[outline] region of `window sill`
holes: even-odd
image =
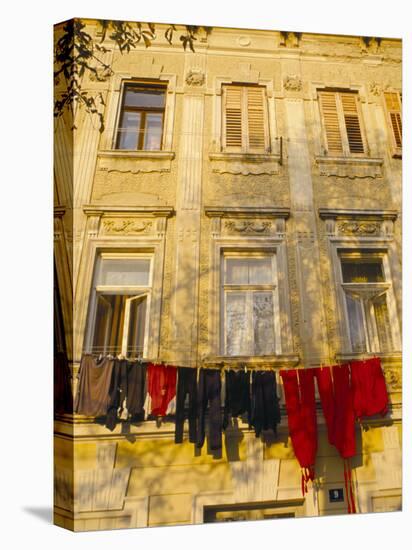
[[[170,151],[142,151],[120,150],[107,150],[98,152],[98,165],[96,169],[109,172],[126,172],[137,173],[141,172],[145,173],[152,172],[170,172],[171,166],[171,162],[175,157],[175,153]]]
[[[291,368],[296,366],[299,362],[299,356],[295,354],[282,354],[280,355],[254,356],[215,356],[206,358],[203,364],[205,367],[228,366],[236,366],[245,365],[249,368],[255,369],[259,369],[259,367],[278,367]]]
[[[398,351],[388,352],[383,353],[377,352],[368,352],[358,353],[349,351],[336,354],[336,360],[341,362],[367,359],[377,357],[381,359],[382,363],[389,364],[400,364],[402,360],[402,352]]]
[[[277,154],[261,153],[254,153],[222,152],[220,153],[209,153],[209,159],[212,163],[212,171],[221,174],[226,173],[238,175],[239,174],[245,175],[276,174],[279,172],[279,167],[281,160],[281,156]]]
[[[383,158],[361,157],[348,157],[316,156],[315,161],[319,168],[320,175],[351,178],[363,178],[368,177],[373,178],[382,177],[383,173],[382,169],[383,165]]]

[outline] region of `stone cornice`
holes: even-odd
[[[228,217],[233,218],[260,217],[267,217],[288,219],[290,215],[290,208],[286,207],[229,207],[205,206],[205,214],[209,217],[219,217],[224,218]]]
[[[346,219],[350,218],[363,219],[392,220],[392,221],[396,220],[398,216],[398,212],[395,210],[359,209],[347,209],[325,208],[319,208],[318,212],[321,219]]]
[[[156,217],[171,217],[174,213],[173,207],[165,206],[109,206],[89,205],[85,205],[83,208],[84,213],[89,216],[101,216],[106,213],[113,215],[133,214]]]

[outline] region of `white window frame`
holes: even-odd
[[[127,344],[129,315],[127,314],[130,310],[130,300],[145,297],[147,301],[146,306],[145,329],[143,340],[143,348],[142,357],[147,356],[149,337],[149,325],[151,300],[153,284],[153,265],[154,263],[153,254],[143,253],[101,252],[96,258],[94,269],[93,281],[91,291],[89,311],[86,335],[86,351],[93,352],[93,343],[95,328],[98,303],[98,297],[101,295],[112,295],[116,294],[129,296],[126,306],[125,318],[123,324],[123,339],[120,353],[125,356],[127,355]],[[126,260],[137,259],[142,260],[146,259],[150,260],[149,277],[148,285],[96,285],[95,282],[98,275],[98,271],[101,261],[107,259]]]
[[[273,300],[273,321],[274,327],[275,349],[274,355],[282,354],[281,342],[280,313],[278,287],[278,278],[276,252],[270,251],[254,251],[240,250],[238,251],[222,251],[220,265],[220,313],[219,317],[220,329],[220,350],[221,354],[228,357],[226,346],[226,297],[229,292],[246,292],[249,300],[254,292],[272,292]],[[226,283],[227,267],[227,259],[232,259],[253,258],[260,259],[268,257],[272,259],[271,263],[273,279],[273,284],[232,284]],[[253,340],[252,331],[249,331],[248,338],[251,343]],[[253,353],[251,356],[259,356]]]
[[[399,328],[388,253],[388,249],[381,246],[371,246],[366,243],[361,246],[355,244],[351,246],[341,246],[336,243],[334,247],[334,265],[336,288],[343,326],[344,353],[380,353],[378,336],[375,317],[372,304],[369,304],[370,309],[367,315],[364,314],[366,348],[364,352],[353,351],[352,347],[346,298],[347,293],[353,293],[357,292],[365,295],[365,304],[367,304],[367,295],[377,297],[383,293],[386,295],[392,343],[393,349],[385,352],[390,353],[400,350],[400,343]],[[343,283],[341,260],[343,255],[346,260],[353,258],[354,262],[358,259],[381,259],[385,283]]]

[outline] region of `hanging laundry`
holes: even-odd
[[[73,413],[73,400],[71,382],[71,374],[66,353],[64,352],[55,352],[54,357],[54,413]]]
[[[196,446],[202,449],[205,438],[205,422],[206,412],[208,408],[209,430],[209,445],[211,450],[218,450],[222,448],[222,429],[221,406],[221,374],[219,370],[213,369],[200,369],[198,387],[198,405],[197,428],[197,441]]]
[[[350,365],[353,393],[353,399],[355,415],[357,419],[378,414],[382,416],[386,415],[388,411],[389,400],[384,376],[379,358],[375,357],[364,361],[352,361]]]
[[[139,361],[131,362],[125,359],[121,360],[115,358],[110,388],[109,392],[110,397],[105,426],[112,431],[120,418],[119,417],[126,420],[134,416],[143,416],[144,412],[143,407],[146,393],[145,382],[146,366]]]
[[[244,370],[230,370],[225,372],[225,400],[223,426],[225,430],[229,423],[229,417],[238,417],[244,414],[247,414],[248,422],[250,425],[251,420],[250,375],[250,371],[245,372]]]
[[[348,513],[356,513],[352,482],[352,476],[349,459],[356,454],[355,423],[355,418],[353,406],[353,396],[350,377],[349,365],[346,364],[341,366],[337,365],[330,367],[326,367],[314,369],[317,382],[323,411],[327,427],[328,439],[330,443],[336,447],[340,455],[344,461],[344,474],[346,495],[348,506]]]
[[[295,369],[280,371],[283,382],[289,430],[294,452],[302,470],[302,494],[304,495],[307,491],[307,485],[309,480],[313,481],[315,476],[315,465],[317,446],[317,435],[316,412],[314,380],[314,369]]]
[[[263,371],[253,371],[252,376],[251,411],[251,424],[254,428],[256,438],[260,435],[263,430],[272,429],[276,434],[277,428],[277,424],[279,424],[281,418],[280,413],[279,401],[276,390],[276,377],[274,371]]]
[[[149,363],[147,371],[147,387],[151,402],[150,409],[150,414],[156,416],[165,416],[168,410],[168,406],[176,394],[176,385],[177,371],[176,367]]]
[[[192,444],[196,442],[196,427],[197,405],[197,369],[193,368],[178,367],[178,377],[176,399],[175,428],[175,443],[183,443],[183,431],[185,415],[185,406],[186,396],[188,399],[188,412],[189,434],[189,440]]]
[[[100,360],[96,360],[92,355],[86,354],[82,356],[79,372],[79,381],[74,408],[75,412],[84,415],[97,417],[106,415],[109,402],[109,392],[114,362],[111,358],[105,357]]]

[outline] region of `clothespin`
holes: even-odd
[[[245,362],[244,367],[244,372],[247,373],[247,365]]]

